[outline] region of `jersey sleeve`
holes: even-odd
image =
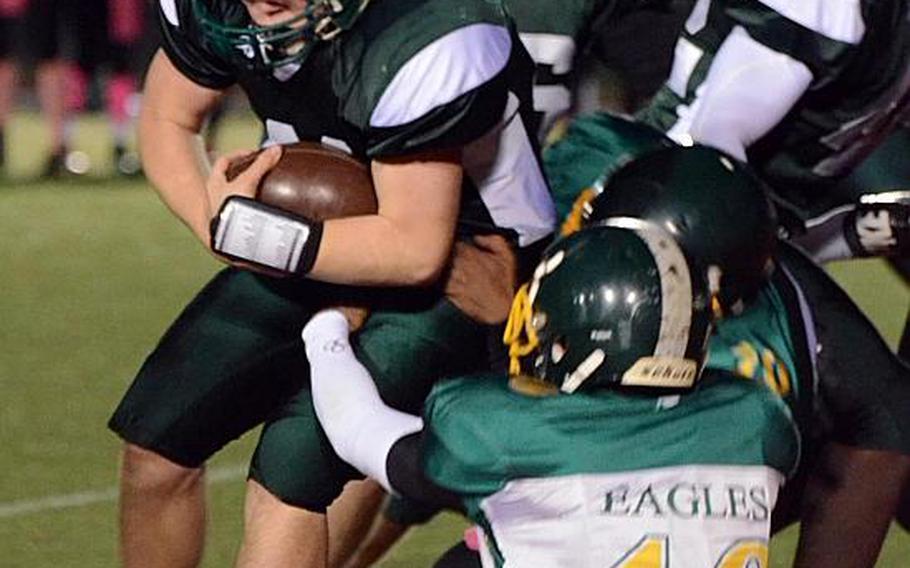
[[[508,98],[513,48],[517,43],[508,27],[492,23],[480,22],[452,30],[424,46],[400,66],[384,87],[371,95],[362,114],[367,134],[367,152],[370,157],[401,155],[429,150],[457,148],[481,137],[502,120]]]
[[[421,466],[420,452],[422,447],[422,431],[401,438],[393,445],[388,454],[386,468],[390,486],[398,495],[392,495],[392,499],[384,512],[386,518],[404,526],[426,522],[441,509],[462,510],[460,499],[456,493],[439,487],[427,478]]]
[[[436,386],[425,404],[423,444],[424,469],[428,478],[439,486],[461,494],[490,494],[499,489],[507,477],[508,471],[505,429],[498,429],[491,421],[491,416],[498,414],[495,409],[499,397],[483,388],[482,381],[494,380],[488,377],[449,380]]]
[[[211,89],[225,89],[236,82],[233,70],[226,62],[215,54],[203,44],[201,30],[195,17],[189,0],[158,0],[158,23],[161,34],[161,46],[171,62],[182,74],[195,83]]]
[[[821,424],[832,441],[853,447],[910,454],[910,372],[910,368],[897,358],[870,322],[849,297],[825,272],[806,257],[791,247],[783,247],[780,254],[783,265],[794,277],[812,309],[812,331],[816,334],[819,406],[816,425]]]
[[[640,113],[641,119],[666,131],[676,140],[685,143],[696,141],[719,147],[744,161],[747,149],[771,131],[805,96],[841,77],[859,51],[858,45],[865,33],[861,2],[827,2],[823,0],[808,0],[796,3],[783,0],[718,0],[713,2],[699,2],[690,14],[676,43],[672,68],[668,78],[655,97]]]

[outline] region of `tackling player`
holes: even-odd
[[[422,419],[390,409],[379,399],[370,377],[347,348],[348,323],[338,311],[320,314],[307,325],[303,335],[313,368],[314,405],[337,452],[390,489],[421,499],[443,503],[464,510],[484,531],[481,553],[484,566],[634,566],[651,559],[687,566],[707,566],[741,557],[766,565],[770,515],[780,485],[797,462],[799,441],[779,400],[761,384],[710,372],[691,394],[661,397],[634,389],[691,386],[699,372],[710,321],[707,282],[665,231],[643,223],[636,229],[604,227],[582,231],[554,245],[516,301],[511,324],[518,337],[526,374],[487,374],[446,381],[433,390]],[[701,424],[722,424],[720,431],[708,432]]]
[[[456,233],[502,232],[511,235],[525,257],[552,232],[555,216],[529,131],[531,65],[498,1],[467,0],[454,9],[446,0],[160,0],[158,9],[164,41],[149,70],[139,128],[144,170],[168,206],[213,253],[254,264],[280,266],[299,279],[277,280],[234,268],[223,271],[190,304],[151,354],[109,424],[126,441],[121,488],[121,533],[124,562],[130,566],[190,566],[200,562],[204,524],[202,465],[215,451],[254,426],[266,422],[250,468],[244,540],[239,565],[322,566],[326,561],[326,508],[356,474],[331,451],[311,409],[306,362],[297,342],[299,327],[327,298],[352,297],[376,308],[358,339],[358,348],[391,404],[416,412],[436,377],[487,367],[486,327],[462,314],[434,287],[447,262]],[[271,211],[263,227],[247,199],[280,153],[266,150],[236,181],[226,181],[227,159],[218,160],[209,174],[198,135],[206,117],[228,87],[239,83],[264,125],[270,144],[309,140],[342,148],[371,163],[379,214],[320,223],[288,220],[280,211]],[[268,239],[282,230],[293,232],[297,249]],[[324,282],[386,287],[382,292],[330,286]],[[265,244],[254,250],[244,246],[253,241]]]
[[[773,380],[775,366],[764,357],[762,344],[773,353],[785,353],[780,340],[754,340],[770,328],[767,318],[795,321],[790,337],[809,336],[811,345],[805,352],[812,365],[802,365],[804,376],[814,376],[824,408],[810,423],[819,443],[818,457],[808,460],[799,481],[784,493],[788,506],[775,515],[777,528],[801,518],[803,525],[802,537],[813,554],[826,553],[837,559],[839,553],[855,553],[872,560],[878,549],[858,551],[843,550],[843,541],[819,546],[825,531],[842,532],[843,527],[827,527],[806,523],[827,506],[864,508],[878,502],[868,511],[842,515],[862,525],[867,518],[879,521],[877,530],[886,530],[904,474],[902,464],[910,446],[906,445],[909,370],[891,352],[870,323],[842,290],[819,267],[786,245],[780,251],[781,271],[793,281],[798,290],[784,295],[792,300],[768,304],[766,320],[733,327],[731,318],[721,321],[713,340],[709,366],[719,361],[731,362],[731,354],[714,350],[720,339],[727,335],[724,341],[749,362],[742,369],[756,370]],[[546,153],[546,165],[553,181],[565,185],[556,195],[566,195],[588,186],[573,210],[580,217],[563,225],[569,231],[583,224],[583,220],[617,213],[650,216],[666,221],[675,208],[663,208],[641,188],[665,185],[690,196],[689,203],[703,203],[717,185],[695,168],[665,180],[638,166],[638,182],[626,184],[609,183],[611,193],[594,199],[620,163],[673,145],[669,139],[625,120],[604,114],[576,118],[567,136]],[[733,202],[725,213],[708,219],[722,235],[726,224],[715,219],[739,219],[749,208]],[[676,226],[691,228],[706,218],[676,211]],[[895,485],[886,488],[877,477],[888,462],[895,462],[890,479]],[[792,301],[795,296],[807,298],[805,305]],[[781,279],[778,273],[772,283],[779,288]],[[807,478],[811,478],[810,489],[802,491]],[[743,339],[747,346],[734,347]],[[795,316],[802,313],[805,323]]]
[[[586,225],[659,226],[673,233],[690,257],[720,261],[702,273],[710,291],[712,279],[723,291],[710,301],[713,308],[740,314],[721,320],[710,344],[709,368],[756,380],[787,407],[786,423],[798,427],[800,469],[786,506],[775,512],[778,526],[801,513],[802,527],[797,563],[801,566],[872,566],[886,532],[902,485],[910,468],[910,425],[904,409],[910,400],[906,367],[897,361],[866,319],[823,271],[791,247],[783,246],[770,284],[758,289],[769,249],[753,239],[756,205],[741,195],[727,194],[716,156],[670,148],[647,156],[621,170],[611,180],[608,191],[592,203],[586,214]],[[573,465],[600,451],[570,441],[560,426],[567,421],[536,416],[558,407],[558,403],[521,402],[519,395],[489,394],[504,389],[500,383],[465,380],[438,388],[425,415],[423,439],[428,478],[468,497],[469,510],[496,534],[496,523],[486,516],[498,512],[495,491],[510,492],[509,479],[555,475],[554,450],[526,451],[549,443],[571,450],[556,453]],[[405,434],[421,426],[418,420],[382,410],[377,399],[347,389],[367,388],[355,362],[342,377],[361,384],[348,386],[325,361],[349,357],[344,348],[346,326],[338,319],[328,332],[338,349],[319,352],[326,339],[322,324],[308,330],[307,348],[314,365],[317,410],[326,421],[327,432],[355,464],[377,476],[387,471],[392,486],[408,494],[414,488],[405,481],[396,486],[395,478],[411,441],[395,443],[394,424]],[[634,286],[595,293],[580,283],[591,276],[573,265],[568,251],[555,244],[527,293],[532,305],[540,297],[538,309],[519,302],[515,314],[524,313],[529,336],[538,334],[537,345],[515,343],[514,352],[554,373],[557,383],[574,385],[585,373],[571,373],[577,363],[587,371],[603,358],[565,348],[591,342],[596,335],[566,328],[555,332],[546,327],[563,325],[580,306],[591,307],[603,321],[615,321],[594,309],[612,296],[615,303],[638,293]],[[524,515],[509,523],[507,514],[496,514],[514,552],[541,542],[514,538],[544,521],[551,534],[562,534],[555,520],[545,516],[560,509],[529,506]],[[649,446],[651,459],[671,460],[690,438],[675,431],[675,446],[661,445],[660,437]],[[739,420],[701,417],[693,427],[705,431],[718,427],[719,443],[738,434],[727,430]],[[354,405],[352,421],[341,423],[334,407],[341,402]],[[725,199],[705,201],[703,187],[710,184]],[[539,494],[512,504],[552,502]],[[599,553],[579,544],[566,554]],[[621,403],[612,413],[618,423],[632,414],[623,414]],[[863,349],[863,360],[843,356],[853,349]],[[558,548],[566,539],[542,539],[549,547]],[[716,223],[717,218],[736,217],[743,215],[735,224]],[[571,301],[574,290],[583,289],[585,301]],[[551,274],[555,293],[543,294]],[[504,417],[496,428],[485,427],[500,414]],[[735,162],[723,157],[722,167],[736,169]],[[594,244],[574,235],[566,242]],[[626,337],[635,337],[636,327],[626,325]],[[617,460],[636,452],[620,451],[611,458]],[[573,420],[578,437],[587,431]],[[686,395],[674,408],[686,409]],[[377,432],[388,434],[380,441],[370,435]],[[586,262],[596,266],[601,253]],[[471,421],[471,408],[479,414]],[[685,565],[709,565],[702,561]]]

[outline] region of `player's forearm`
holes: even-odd
[[[340,457],[391,491],[387,470],[388,455],[394,444],[402,438],[422,429],[422,421],[419,417],[400,412],[385,405],[369,373],[354,356],[348,341],[348,322],[340,312],[328,311],[315,315],[302,331],[311,370],[311,390],[316,414],[333,447]]]
[[[461,155],[459,150],[446,150],[385,160],[374,160],[371,167],[378,205],[378,215],[327,221],[324,225],[322,239],[310,277],[330,282],[365,285],[425,285],[434,282],[444,270],[450,256],[460,204],[462,177]]]
[[[379,286],[410,286],[430,284],[437,280],[447,263],[454,236],[454,226],[450,233],[428,242],[426,238],[399,226],[394,222],[380,215],[375,215],[327,221],[324,225],[322,238],[317,258],[309,277],[325,281],[340,283]]]
[[[800,539],[794,566],[798,568],[811,568],[822,566],[833,568],[857,568],[874,566],[900,498],[902,488],[910,472],[910,457],[890,452],[858,449],[838,444],[830,444],[812,467],[812,473],[802,503]]]
[[[201,137],[190,129],[171,122],[155,114],[152,109],[142,111],[139,126],[139,142],[144,171],[161,198],[171,211],[187,225],[200,240],[208,242],[208,224],[211,217],[205,191],[205,178],[208,166]]]

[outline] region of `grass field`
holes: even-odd
[[[218,266],[164,208],[143,181],[97,180],[91,182],[27,183],[22,181],[0,185],[0,488],[0,567],[31,568],[107,567],[116,565],[116,489],[118,442],[106,429],[105,421],[143,358],[181,307]],[[244,467],[254,442],[250,435],[229,447],[210,464],[211,527],[205,567],[229,566],[239,540]],[[908,292],[880,263],[861,261],[831,268],[892,343],[896,341],[907,310]],[[424,567],[461,534],[462,522],[453,516],[445,516],[416,531],[382,565],[387,568]],[[14,175],[27,176],[36,171],[42,155],[40,131],[33,117],[19,117],[10,132]],[[910,536],[894,531],[878,566],[897,568],[910,567]],[[81,124],[80,141],[105,172],[106,138],[97,120]],[[773,540],[774,566],[787,566],[796,534],[791,530]],[[225,148],[255,141],[255,129],[244,123],[229,125]]]

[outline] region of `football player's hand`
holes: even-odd
[[[325,312],[336,311],[343,315],[347,321],[349,328],[349,333],[352,334],[358,331],[363,325],[369,316],[370,313],[368,308],[362,305],[329,305],[312,316],[310,320],[311,322],[320,314]]]
[[[250,157],[254,152],[246,151],[240,151],[227,154],[215,161],[210,174],[206,182],[206,190],[209,202],[210,218],[218,214],[225,200],[232,195],[237,195],[254,199],[262,179],[280,160],[282,153],[281,147],[276,145],[262,151],[248,167],[229,181],[227,174],[233,163]]]
[[[455,243],[451,267],[444,287],[444,291],[449,300],[463,312],[474,320],[486,324],[501,324],[508,316],[516,286],[517,274],[517,262],[511,243],[500,235],[484,235],[475,237],[472,243],[461,241]]]
[[[363,306],[357,306],[352,305],[348,306],[335,306],[331,309],[335,309],[342,313],[348,321],[350,332],[353,333],[357,332],[363,325],[369,316],[369,309]]]

